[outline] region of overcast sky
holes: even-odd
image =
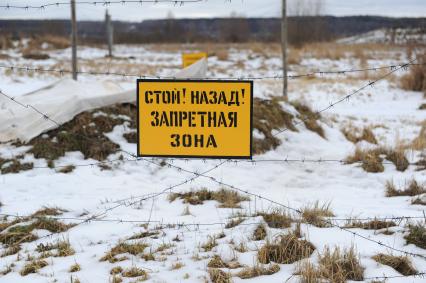
[[[111,5],[109,9],[112,16],[113,20],[134,21],[138,22],[147,19],[165,18],[168,14],[172,13],[175,18],[223,17],[229,17],[232,12],[249,17],[276,17],[280,15],[280,6],[281,0],[203,0],[203,2],[197,3],[188,3],[182,6],[175,6],[172,4],[132,4],[120,5],[122,4]],[[396,17],[426,17],[426,0],[323,0],[324,4],[322,14],[339,16],[352,15],[376,15]],[[53,19],[65,19],[70,17],[69,8],[66,6],[50,7],[43,10],[30,10],[0,9],[0,19],[44,19],[48,18]],[[85,5],[77,5],[77,16],[79,20],[100,20],[104,18],[105,8],[101,6]],[[40,5],[48,3],[57,2],[57,0],[0,0],[0,5],[12,4],[15,5]],[[298,1],[312,2],[318,0],[288,0],[288,4],[289,8],[294,7],[294,3]]]

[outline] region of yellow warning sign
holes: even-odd
[[[199,53],[187,53],[182,54],[182,62],[183,68],[185,68],[189,66],[202,59],[202,58],[206,58],[208,57],[207,53],[201,52]]]
[[[138,79],[137,83],[138,133],[138,156],[186,157],[215,158],[245,158],[250,159],[252,155],[252,107],[253,81],[174,80],[158,80]]]

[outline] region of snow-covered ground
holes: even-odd
[[[267,239],[253,242],[252,234],[257,225],[263,222],[262,217],[249,217],[234,228],[224,228],[230,216],[240,213],[251,214],[282,207],[266,199],[297,209],[313,203],[329,204],[336,218],[361,217],[423,217],[424,206],[411,204],[412,197],[385,197],[385,182],[392,180],[399,187],[414,178],[420,183],[426,182],[425,172],[412,165],[404,172],[397,171],[394,165],[386,163],[383,173],[367,173],[358,164],[346,165],[335,162],[310,163],[306,162],[224,162],[217,160],[172,160],[170,166],[159,166],[160,160],[147,160],[131,161],[131,157],[113,163],[113,170],[103,170],[97,166],[81,166],[66,175],[48,167],[45,160],[27,156],[26,160],[34,162],[34,169],[16,174],[0,174],[0,214],[29,215],[43,207],[57,207],[68,210],[58,217],[65,223],[85,222],[62,233],[51,234],[45,230],[36,230],[39,240],[22,244],[22,250],[17,254],[0,258],[0,268],[12,268],[9,273],[0,276],[0,282],[73,282],[77,278],[82,282],[114,282],[110,270],[115,266],[140,268],[148,272],[149,282],[203,282],[209,280],[207,264],[216,253],[226,260],[236,259],[242,265],[254,267],[257,263],[257,249],[290,229],[267,228]],[[350,124],[358,127],[371,126],[380,145],[393,147],[402,142],[409,142],[419,135],[421,124],[426,118],[426,111],[417,109],[426,101],[422,93],[405,91],[398,87],[398,78],[407,72],[402,70],[323,113],[320,124],[324,129],[326,139],[307,129],[302,123],[298,125],[299,132],[287,131],[277,135],[283,143],[276,149],[254,157],[255,160],[278,159],[343,159],[354,152],[356,146],[345,138],[340,129]],[[388,247],[426,256],[426,251],[404,240],[407,230],[407,221],[403,221],[390,229],[394,234],[386,235],[376,230],[352,229],[358,236],[335,227],[319,228],[305,223],[301,225],[302,235],[317,248],[310,258],[315,263],[326,246],[347,248],[353,246],[359,254],[365,280],[377,276],[400,276],[398,272],[388,266],[377,263],[371,257],[379,253],[405,255]],[[153,75],[173,75],[180,67],[180,55],[184,48],[173,51],[155,50],[155,46],[123,46],[116,47],[116,55],[127,59],[104,59],[105,50],[93,47],[82,47],[79,52],[83,68],[89,71],[91,66],[100,71],[116,71],[139,74],[143,71]],[[323,76],[290,80],[290,101],[301,101],[315,110],[321,110],[378,77],[377,72],[359,74]],[[214,56],[209,58],[209,77],[272,76],[281,74],[279,53],[267,57],[247,49],[230,47],[228,58],[223,61]],[[299,65],[290,65],[291,75],[321,70],[339,70],[402,64],[407,60],[403,48],[390,51],[388,60],[369,59],[365,67],[355,58],[342,58],[337,60],[303,57]],[[216,201],[208,201],[201,205],[187,205],[179,199],[171,202],[167,199],[171,192],[183,192],[204,188],[217,190],[228,185],[250,192],[250,201],[241,202],[241,208],[220,208]],[[0,77],[0,90],[25,101],[24,94],[60,79],[55,75],[2,69]],[[48,266],[23,277],[20,272],[31,257],[40,256],[35,250],[40,243],[51,243],[57,240],[68,240],[75,251],[73,255],[65,257],[47,257]],[[11,58],[0,60],[0,65],[11,65],[41,67],[64,67],[69,57],[70,49],[49,51],[50,59],[43,61],[24,60],[16,50],[5,50]],[[132,243],[141,241],[147,244],[146,252],[153,251],[156,259],[148,261],[137,255],[125,254],[128,259],[114,263],[100,260],[109,250],[122,241]],[[233,282],[298,282],[300,276],[294,275],[297,264],[280,264],[280,271],[272,275],[243,279],[233,276]],[[254,85],[254,97],[265,98],[281,95],[281,81],[275,79],[257,80]],[[136,152],[136,146],[127,142],[121,135],[128,130],[122,124],[106,135],[125,151]],[[80,81],[113,80],[127,90],[135,87],[134,78],[82,75]],[[88,165],[97,160],[85,160],[80,152],[70,152],[54,164],[58,166],[71,164]],[[4,158],[19,154],[19,150],[8,144],[0,144],[0,157]],[[126,240],[136,233],[144,231],[159,231],[158,235],[140,240]],[[426,260],[420,257],[408,256],[419,272],[426,272]],[[212,250],[207,252],[201,246],[214,236],[223,233]],[[396,277],[388,282],[425,282],[421,277]],[[418,160],[420,152],[411,150],[405,152],[411,163]],[[81,271],[70,273],[68,269],[77,262],[81,267]],[[247,246],[247,252],[237,248],[241,242]],[[122,277],[123,282],[134,282],[135,278]],[[155,251],[165,244],[170,244],[165,251]],[[83,221],[91,216],[100,216],[90,221]],[[215,168],[201,177],[197,174]],[[120,154],[114,154],[109,160],[117,159]],[[167,192],[154,197],[149,196],[163,191]],[[387,245],[383,246],[366,239],[370,239]],[[344,225],[344,221],[336,221],[332,223]],[[176,269],[176,263],[183,263],[182,267]],[[239,269],[230,271],[235,274]]]

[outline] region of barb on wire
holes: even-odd
[[[409,63],[407,64],[389,65],[385,66],[373,67],[362,69],[357,69],[335,70],[325,71],[321,70],[303,74],[287,75],[287,78],[292,79],[307,77],[312,77],[319,74],[322,75],[344,75],[352,73],[360,72],[384,70],[388,69],[392,70],[396,70],[401,67],[405,68],[411,66],[424,65],[425,63]],[[161,79],[177,79],[175,76],[158,76],[150,75],[113,72],[80,71],[76,73],[81,75],[104,76],[113,76],[125,78]],[[4,65],[0,65],[0,68],[5,69],[29,72],[52,73],[57,73],[61,75],[74,73],[71,70],[48,68],[25,66]],[[285,77],[281,75],[277,75],[273,76],[250,76],[228,77],[203,78],[206,80],[254,80],[277,79],[282,79]]]
[[[414,274],[406,275],[398,275],[388,276],[382,275],[384,276],[366,277],[362,279],[366,280],[370,280],[374,281],[377,280],[377,281],[381,280],[385,280],[399,278],[406,278],[410,277],[419,278],[425,278],[426,276],[426,271],[421,271],[423,272],[418,272]]]
[[[119,4],[123,5],[130,4],[141,4],[145,3],[160,4],[164,3],[178,5],[182,5],[186,3],[196,3],[204,1],[202,0],[118,0],[114,1],[75,1],[75,5],[80,5],[107,6]],[[18,5],[10,4],[0,5],[0,8],[10,9],[35,10],[33,9],[43,10],[46,8],[64,6],[70,6],[70,1],[66,2],[51,2],[39,5]]]

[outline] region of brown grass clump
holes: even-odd
[[[300,276],[300,282],[303,283],[320,283],[321,281],[321,277],[320,273],[316,267],[310,262],[305,261],[303,262],[297,266],[297,269],[295,274]]]
[[[210,268],[226,268],[227,266],[223,261],[219,255],[214,255],[212,259],[208,262],[207,266]]]
[[[284,211],[279,209],[275,209],[270,212],[261,212],[257,213],[257,216],[262,216],[267,225],[272,228],[287,228],[291,226],[292,220],[291,216],[287,213]]]
[[[359,257],[355,253],[353,246],[349,249],[341,251],[339,248],[335,248],[332,253],[327,246],[319,258],[320,264],[319,270],[321,277],[326,278],[331,282],[336,283],[343,283],[348,280],[359,281],[363,281],[363,274],[364,268],[360,265],[359,261]]]
[[[123,137],[126,139],[128,143],[137,143],[137,133],[135,132],[129,132],[131,133],[127,133],[123,134]]]
[[[306,105],[304,105],[298,102],[292,102],[293,105],[299,113],[299,117],[304,123],[307,129],[308,129],[316,133],[323,138],[325,138],[325,134],[323,129],[318,123],[319,119],[321,118],[320,114],[314,112]]]
[[[411,65],[409,74],[406,75],[401,78],[401,85],[403,89],[413,91],[418,91],[423,92],[426,96],[426,65],[422,64],[424,65],[420,65],[412,66]],[[426,63],[426,53],[422,53],[424,54],[418,56],[418,60],[414,63]]]
[[[318,227],[326,227],[330,225],[325,221],[324,217],[333,217],[334,215],[330,208],[330,203],[326,204],[320,205],[318,201],[312,205],[306,206],[306,207],[302,209],[302,216],[304,220],[308,223]]]
[[[257,98],[254,98],[253,103],[253,128],[257,130],[264,135],[264,139],[253,138],[253,154],[261,154],[273,149],[274,149],[280,145],[280,140],[272,134],[272,130],[279,130],[288,129],[292,131],[298,131],[293,124],[292,119],[294,118],[292,114],[285,112],[279,102],[285,102],[282,98],[275,97],[270,100],[265,100]]]
[[[225,273],[225,272],[219,269],[212,268],[208,270],[209,275],[212,282],[213,283],[232,283],[231,276],[229,273]]]
[[[66,212],[68,212],[67,210],[57,207],[46,207],[46,206],[38,210],[34,213],[33,212],[32,217],[53,216],[56,216],[61,215]]]
[[[137,277],[141,277],[137,279],[143,281],[148,279],[148,273],[145,271],[137,267],[132,267],[122,271],[122,273],[121,273],[123,277],[133,277],[131,278]]]
[[[114,263],[118,261],[121,261],[125,259],[124,257],[119,258],[117,257],[118,255],[128,253],[134,255],[142,254],[144,250],[148,245],[144,243],[139,243],[129,244],[121,242],[122,243],[119,243],[103,256],[100,260],[101,261],[109,261],[110,263]]]
[[[40,269],[48,265],[48,263],[44,260],[35,260],[26,264],[20,273],[23,276],[25,276],[31,273],[37,273],[39,269]]]
[[[365,127],[363,128],[361,134],[360,132],[359,134],[360,130],[354,127],[349,127],[349,129],[345,129],[347,128],[341,130],[345,137],[350,141],[355,144],[363,140],[373,144],[377,144],[377,140],[376,140],[375,136],[370,127]]]
[[[192,205],[196,205],[203,204],[204,201],[215,200],[220,203],[220,208],[241,208],[239,203],[243,201],[249,201],[250,199],[249,197],[243,196],[234,191],[223,189],[216,191],[211,191],[207,189],[202,189],[197,191],[193,191],[185,193],[174,193],[169,195],[169,201],[173,201],[178,198],[183,199],[184,203],[188,203]]]
[[[30,53],[25,52],[22,56],[24,59],[39,60],[46,60],[50,58],[51,57],[47,54],[38,52],[28,52]]]
[[[243,222],[244,222],[245,219],[241,217],[237,217],[239,218],[233,218],[228,222],[227,223],[225,226],[226,230],[227,229],[233,228],[237,226]]]
[[[424,185],[422,185],[418,184],[416,180],[412,179],[406,186],[404,189],[397,189],[393,182],[391,181],[387,181],[386,186],[386,196],[388,197],[403,196],[414,196],[426,193],[426,189]]]
[[[53,255],[56,257],[64,257],[72,255],[76,254],[75,253],[75,252],[71,245],[68,241],[57,241],[56,243],[40,244],[37,246],[36,251],[41,253],[53,250],[57,250],[57,253]]]
[[[420,223],[420,222],[414,225],[409,225],[409,233],[404,237],[407,242],[407,243],[416,245],[417,246],[423,249],[426,249],[426,227],[425,223]]]
[[[412,199],[411,204],[416,205],[426,205],[426,203],[425,199],[426,195],[424,195],[422,199],[422,197],[419,197]]]
[[[211,251],[212,249],[218,245],[215,237],[213,237],[209,236],[207,242],[205,242],[202,246],[201,244],[201,248],[203,248],[207,253],[207,251]]]
[[[14,160],[8,159],[1,159],[0,157],[0,168],[1,174],[13,174],[18,173],[22,171],[27,171],[33,169],[33,163],[22,163],[17,159],[12,159]]]
[[[137,233],[130,237],[129,240],[133,240],[140,239],[148,237],[156,236],[160,234],[158,231],[147,231],[143,232]]]
[[[259,241],[265,239],[266,235],[267,237],[267,232],[264,226],[265,225],[259,224],[256,228],[253,233],[253,237],[252,237],[254,241]]]
[[[7,248],[1,253],[0,257],[4,257],[8,256],[13,255],[19,252],[21,249],[20,245],[13,245]]]
[[[242,279],[247,279],[261,276],[266,275],[271,275],[276,273],[281,270],[278,264],[274,264],[266,268],[262,266],[258,265],[251,267],[247,267],[243,269],[236,274],[236,276]]]
[[[417,274],[417,270],[413,267],[411,262],[409,258],[405,256],[397,256],[382,254],[378,254],[372,257],[375,261],[376,261],[384,265],[390,266],[391,267],[403,275],[408,276]]]
[[[367,222],[363,222],[355,220],[350,220],[346,223],[345,227],[348,228],[359,228],[369,230],[373,230],[388,229],[386,228],[397,226],[395,222],[391,221],[386,221],[374,219],[374,220],[369,221]]]
[[[299,240],[296,236],[292,234],[288,234],[280,237],[279,243],[272,244],[268,243],[263,246],[258,252],[258,262],[266,264],[273,262],[283,264],[290,264],[310,256],[314,252],[315,248],[311,243],[305,240]]]
[[[123,268],[121,266],[117,266],[115,267],[110,270],[110,274],[113,275],[120,274],[123,270]]]
[[[69,269],[69,272],[72,273],[76,272],[81,271],[81,266],[77,263],[73,264]]]
[[[33,229],[30,225],[25,225],[27,226],[15,226],[0,234],[0,242],[6,245],[11,246],[15,246],[21,244],[19,243],[27,242],[31,242],[37,239],[37,236],[31,233]]]

